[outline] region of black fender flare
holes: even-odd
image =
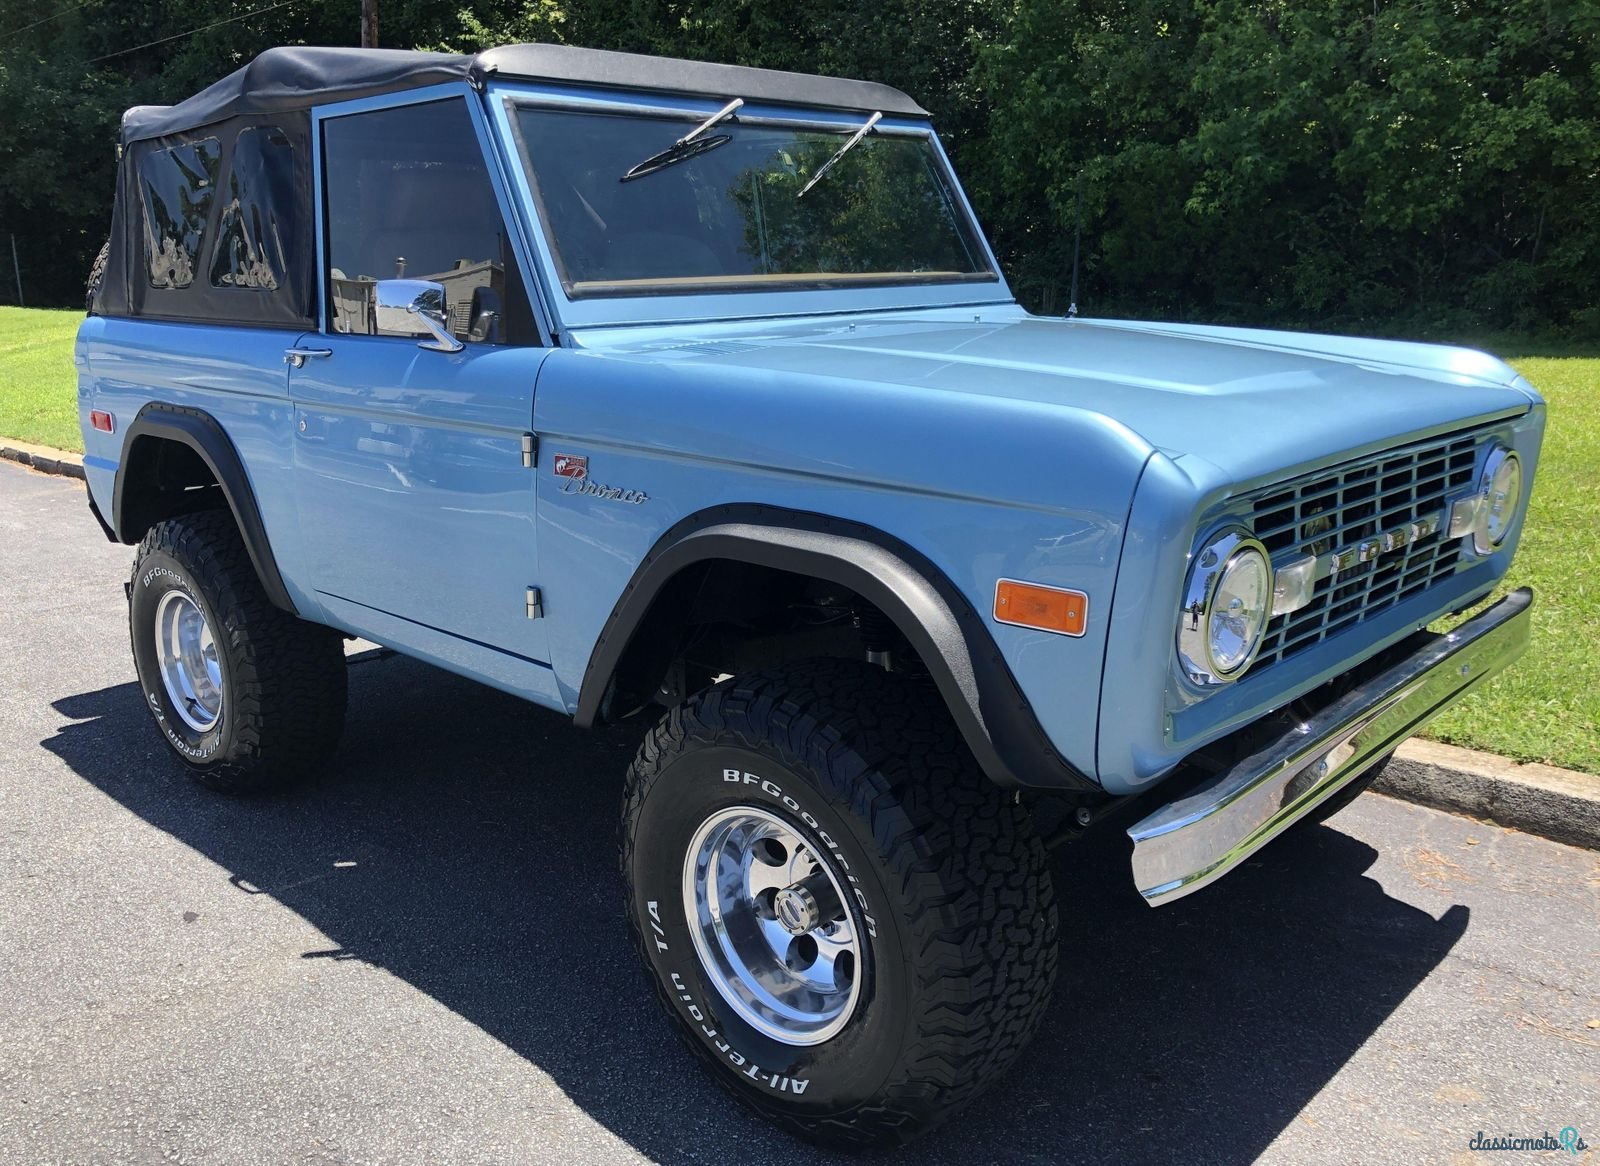
[[[660,591],[684,569],[706,560],[734,560],[819,578],[844,586],[876,605],[909,641],[931,673],[940,694],[981,768],[1003,787],[1101,792],[1099,784],[1065,760],[1044,732],[980,615],[939,569],[911,546],[879,529],[846,520],[768,506],[732,504],[701,511],[677,523],[660,537],[623,591],[594,646],[582,681],[574,719],[582,728],[595,724],[614,672]]]
[[[287,590],[275,560],[249,479],[245,473],[241,458],[230,437],[215,418],[201,410],[159,402],[146,404],[126,430],[113,490],[112,525],[118,541],[130,545],[138,542],[146,531],[130,528],[124,494],[129,481],[128,466],[138,440],[146,437],[179,443],[193,450],[214,476],[232,513],[254,567],[270,603],[292,614],[299,614]]]

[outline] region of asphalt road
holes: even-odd
[[[825,1157],[733,1109],[679,1050],[648,996],[625,939],[614,850],[621,772],[634,745],[633,731],[588,736],[547,712],[399,657],[353,664],[350,724],[329,780],[285,795],[239,802],[189,783],[149,722],[132,679],[122,589],[132,552],[105,543],[84,507],[81,485],[0,463],[0,1149],[0,1163],[384,1163],[813,1162]],[[1600,1149],[1586,1155],[1471,1152],[1474,1133],[1533,1135],[1571,1125],[1600,1147],[1600,856],[1368,794],[1332,822],[1277,846],[1211,889],[1155,912],[1135,899],[1116,831],[1059,855],[1063,932],[1061,988],[1039,1041],[987,1098],[897,1159],[926,1163],[1059,1162],[1302,1163],[1600,1161]]]

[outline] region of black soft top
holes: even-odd
[[[234,117],[305,110],[318,105],[454,81],[479,81],[494,76],[618,88],[643,89],[825,108],[924,117],[928,113],[906,94],[892,87],[870,82],[548,44],[526,44],[497,47],[474,56],[397,50],[292,46],[269,49],[241,68],[175,106],[136,106],[125,113],[121,129],[124,143],[181,133]]]

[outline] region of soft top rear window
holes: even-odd
[[[119,165],[115,215],[104,273],[90,309],[96,314],[267,327],[311,327],[313,206],[310,196],[309,116],[290,112],[278,117],[222,122],[196,134],[131,142]]]
[[[139,161],[138,172],[143,194],[145,251],[149,286],[160,289],[186,288],[193,282],[215,191],[221,159],[221,147],[218,138],[210,137],[145,150]]]
[[[276,289],[287,280],[297,232],[303,228],[295,221],[293,154],[290,140],[283,130],[273,125],[243,128],[235,139],[210,275],[213,287]]]
[[[819,176],[859,127],[824,128],[728,118],[698,136],[688,156],[641,170],[640,163],[660,154],[697,124],[668,116],[604,113],[526,106],[517,109],[518,130],[565,290],[571,298],[681,293],[986,281],[997,278],[927,134],[875,131],[864,136]]]

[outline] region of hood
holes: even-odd
[[[1204,459],[1240,486],[1417,437],[1525,411],[1537,398],[1510,367],[1487,354],[1441,346],[1226,328],[1038,318],[1009,307],[732,327],[685,338],[682,328],[606,339],[586,335],[582,345],[637,359],[690,361],[763,373],[826,377],[1067,407],[1104,414],[1175,459]]]

